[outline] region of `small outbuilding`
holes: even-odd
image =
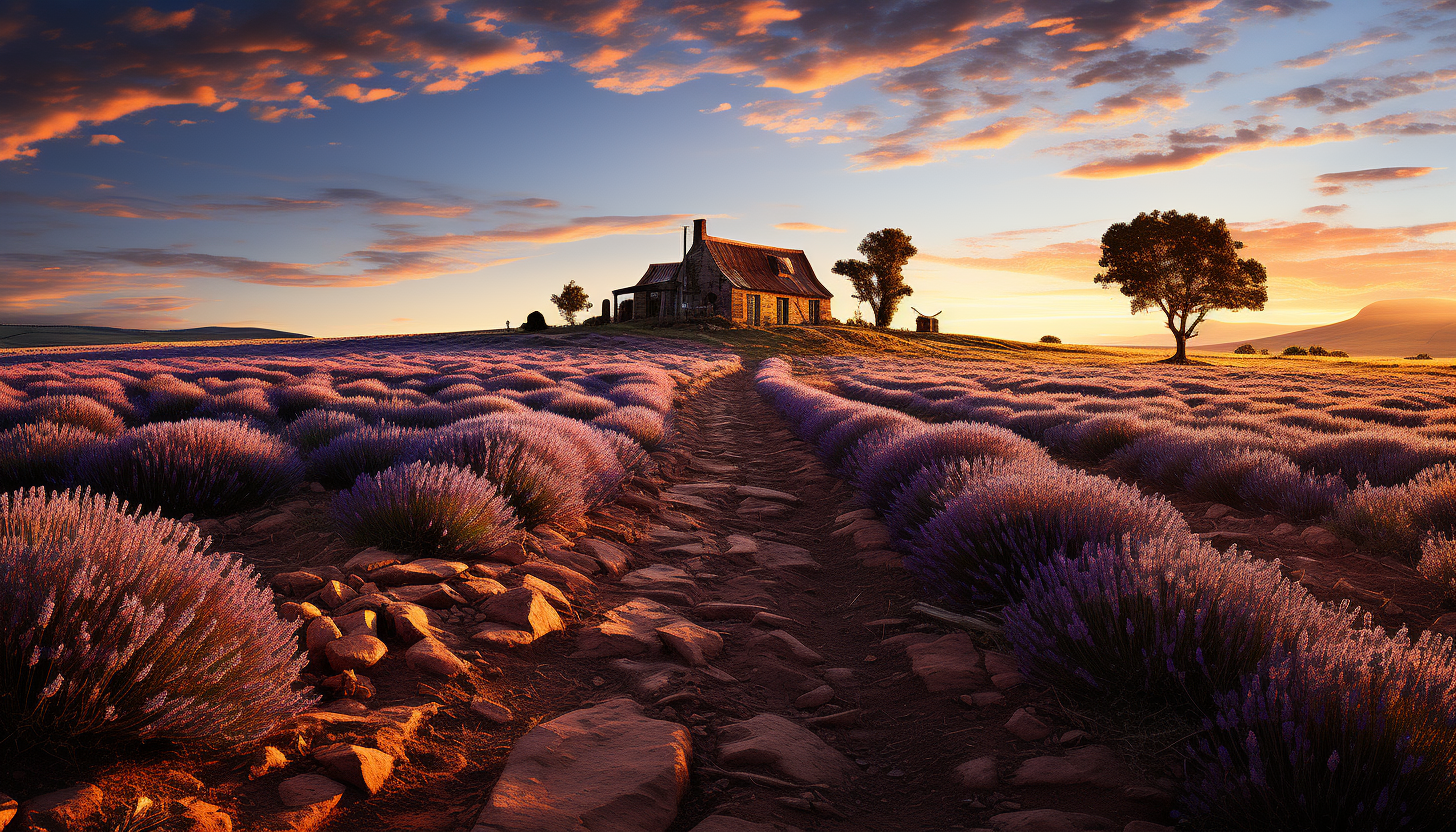
[[[707,219],[695,219],[692,244],[680,262],[651,264],[636,284],[612,292],[617,306],[613,321],[664,320],[718,316],[749,325],[816,324],[829,318],[832,294],[819,282],[804,252],[707,236]]]

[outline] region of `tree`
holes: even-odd
[[[853,298],[870,304],[876,327],[888,327],[902,299],[913,294],[913,289],[904,283],[902,271],[906,263],[919,252],[911,243],[911,237],[898,228],[886,228],[866,235],[857,248],[866,260],[838,260],[831,271],[849,279],[854,291]]]
[[[1166,360],[1170,363],[1187,363],[1186,341],[1198,334],[1197,329],[1211,310],[1262,310],[1267,299],[1267,273],[1262,264],[1252,259],[1240,259],[1237,253],[1244,245],[1232,239],[1223,219],[1213,220],[1195,215],[1156,211],[1142,214],[1130,222],[1112,224],[1102,237],[1100,266],[1107,271],[1098,274],[1094,280],[1101,285],[1118,285],[1123,295],[1130,297],[1133,315],[1155,307],[1163,313],[1176,343],[1176,354]]]
[[[568,325],[576,325],[576,314],[589,308],[588,296],[584,289],[577,284],[574,279],[563,286],[561,294],[551,296],[551,301],[557,308]]]
[[[538,311],[532,311],[527,317],[522,329],[529,332],[547,330],[547,325],[543,314]]]

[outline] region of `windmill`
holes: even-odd
[[[939,329],[938,315],[942,313],[939,311],[929,315],[924,314],[919,310],[912,306],[912,310],[916,312],[917,316],[916,321],[916,331],[938,333]]]

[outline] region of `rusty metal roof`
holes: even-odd
[[[676,279],[679,262],[673,262],[671,263],[660,263],[650,264],[643,276],[636,285],[658,284],[672,281]]]
[[[705,236],[701,239],[710,255],[724,274],[737,288],[767,293],[824,298],[831,298],[832,294],[820,283],[803,251],[765,246],[720,238]],[[667,264],[673,268],[675,275],[676,264]]]

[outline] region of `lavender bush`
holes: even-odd
[[[308,473],[314,479],[331,488],[347,487],[362,475],[378,473],[398,463],[417,458],[424,433],[418,430],[390,425],[374,425],[339,435],[317,449],[308,458]]]
[[[1026,461],[998,467],[993,475],[973,481],[936,516],[925,524],[903,562],[926,590],[959,607],[1006,603],[1021,597],[1020,585],[1037,565],[1057,555],[1072,556],[1091,545],[1162,538],[1185,542],[1191,534],[1180,513],[1162,497],[1146,497],[1129,485],[1057,466],[1048,460]]]
[[[1302,633],[1316,638],[1338,637],[1350,624],[1351,614],[1322,607],[1302,586],[1283,577],[1277,562],[1259,561],[1232,549],[1222,553],[1202,541],[1152,538],[1092,546],[1078,557],[1055,556],[1037,566],[1023,586],[1024,599],[1005,608],[1006,631],[1028,676],[1074,696],[1123,698],[1150,709],[1169,707],[1197,716],[1213,712],[1217,693],[1235,688],[1243,677],[1277,649],[1292,650]]]
[[[1338,639],[1302,639],[1290,653],[1270,657],[1235,690],[1220,697],[1220,709],[1192,748],[1195,770],[1188,783],[1187,808],[1223,827],[1252,830],[1277,829],[1293,832],[1352,832],[1370,830],[1447,829],[1456,810],[1456,780],[1451,775],[1456,755],[1456,663],[1451,640],[1428,632],[1413,642],[1404,630],[1392,636],[1381,629],[1365,627]]]
[[[332,410],[317,409],[307,411],[295,418],[281,433],[282,438],[297,449],[301,454],[308,455],[337,437],[364,427],[364,422],[352,414]]]
[[[421,445],[420,456],[426,461],[466,468],[490,481],[509,504],[522,523],[529,528],[548,523],[570,528],[580,524],[587,508],[583,484],[587,476],[575,454],[556,437],[546,435],[510,415],[467,420],[428,434]]]
[[[186,421],[157,423],[130,429],[86,455],[81,464],[81,481],[102,493],[113,493],[135,505],[158,510],[173,516],[193,512],[207,516],[218,516],[252,508],[284,494],[302,479],[303,469],[293,449],[277,437],[235,422],[192,419]]]
[[[926,426],[924,432],[908,435],[891,443],[862,463],[856,485],[874,505],[888,505],[896,490],[922,469],[938,461],[984,457],[998,459],[1048,460],[1044,451],[1034,443],[1003,428],[989,425],[965,423]]]
[[[106,437],[75,425],[40,422],[20,426],[0,434],[0,491],[8,491],[31,486],[61,487],[69,484],[79,460],[108,442]]]
[[[166,740],[212,747],[244,742],[263,736],[275,723],[302,710],[310,701],[292,689],[304,660],[296,656],[295,625],[280,621],[251,568],[228,556],[211,553],[192,526],[127,511],[115,498],[80,492],[50,493],[38,489],[0,496],[0,736],[28,735],[49,741],[64,737],[93,741]]]
[[[124,427],[123,419],[109,407],[94,400],[80,395],[45,395],[31,400],[24,405],[25,420],[29,422],[47,421],[56,423],[75,425],[99,434],[112,435],[119,433]]]
[[[1429,534],[1456,535],[1456,465],[1445,463],[1423,470],[1404,485],[1385,487],[1364,486],[1350,493],[1335,513],[1335,523],[1345,534],[1358,542],[1374,546],[1413,560],[1418,556],[1421,541]]]
[[[1456,539],[1444,534],[1429,534],[1422,543],[1418,569],[1421,576],[1441,587],[1448,600],[1456,601]]]
[[[600,428],[617,432],[630,438],[643,448],[650,451],[660,446],[666,437],[666,426],[663,416],[660,412],[641,406],[625,406],[618,407],[591,420],[592,424]]]
[[[335,495],[331,512],[350,540],[357,544],[413,553],[475,553],[492,551],[507,543],[518,521],[491,481],[459,466],[416,462],[394,467],[372,476],[361,476],[354,486]]]

